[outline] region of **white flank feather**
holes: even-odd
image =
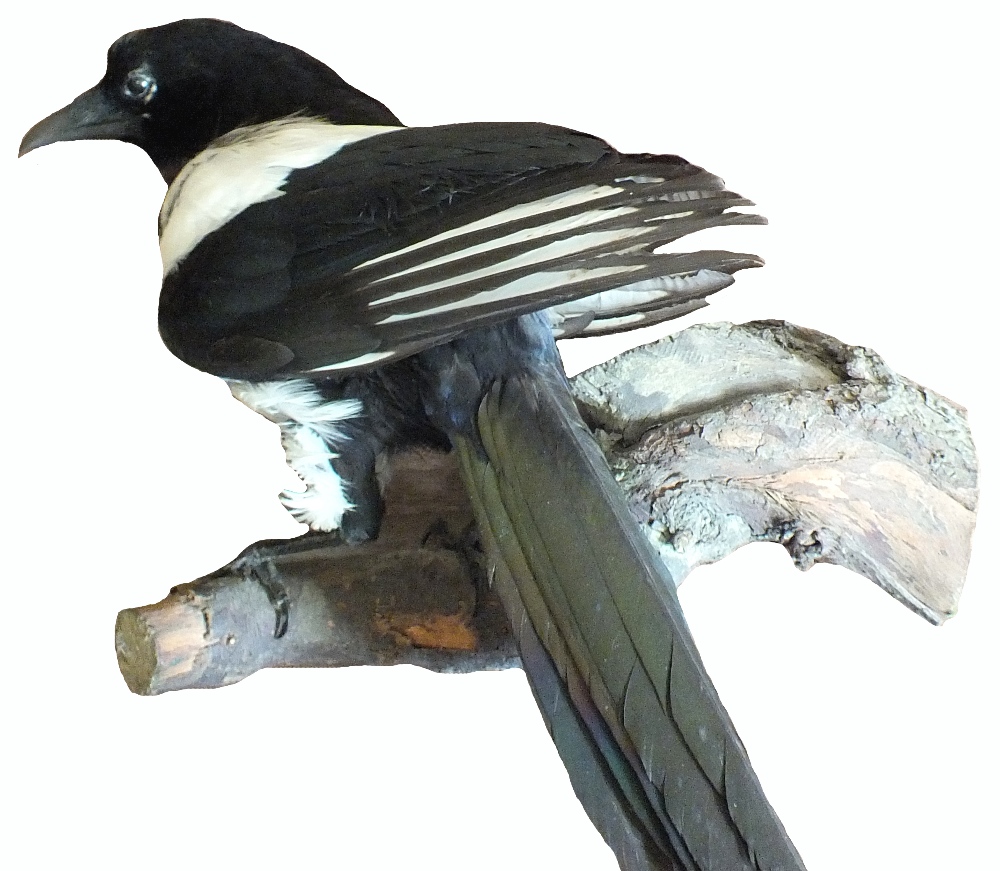
[[[227,382],[233,396],[248,407],[280,426],[287,423],[307,425],[326,439],[334,440],[340,435],[335,423],[359,416],[362,410],[361,402],[353,399],[326,400],[312,382],[304,379],[276,382],[251,382],[231,380]]]
[[[311,427],[286,425],[282,427],[282,443],[288,464],[302,480],[305,486],[304,491],[284,490],[278,496],[283,505],[296,519],[316,531],[329,532],[339,528],[345,511],[354,507],[346,495],[342,480],[328,461],[337,455],[330,452],[324,439]]]
[[[361,415],[362,403],[353,399],[327,400],[310,381],[300,379],[276,382],[227,381],[233,396],[253,410],[280,426],[282,444],[288,465],[300,478],[305,486],[303,491],[284,490],[278,497],[284,506],[299,521],[318,531],[328,532],[339,528],[344,512],[354,507],[346,495],[343,481],[329,462],[338,455],[330,447],[344,437],[337,423]]]

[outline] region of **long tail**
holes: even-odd
[[[478,520],[495,564],[494,581],[518,635],[524,665],[541,709],[580,800],[626,870],[804,871],[804,864],[764,794],[744,748],[706,672],[680,608],[674,586],[628,509],[597,445],[579,417],[570,396],[559,383],[516,376],[495,385],[483,401],[477,417],[481,446],[462,436],[454,439]]]

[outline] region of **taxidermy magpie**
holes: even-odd
[[[712,175],[676,156],[620,153],[594,136],[539,123],[472,123],[406,128],[389,110],[307,54],[226,22],[199,18],[126,34],[110,47],[104,79],[26,134],[20,153],[63,139],[119,139],[142,147],[169,185],[158,223],[163,267],[158,326],[166,346],[185,363],[226,379],[236,397],[280,425],[288,461],[305,483],[305,492],[282,494],[287,507],[314,530],[336,531],[349,543],[376,535],[381,517],[379,459],[404,446],[427,445],[455,449],[493,565],[491,572],[518,635],[525,671],[577,793],[625,869],[791,870],[805,867],[762,791],[693,643],[670,579],[632,515],[571,398],[553,339],[646,325],[692,310],[758,258],[723,251],[661,252],[663,245],[708,226],[764,222],[731,208],[750,205]]]

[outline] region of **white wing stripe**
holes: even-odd
[[[355,269],[361,269],[455,237],[505,223],[510,223],[545,212],[578,205],[582,205],[621,193],[623,189],[619,187],[588,185],[508,208],[481,219],[426,239],[404,248],[377,257],[358,265]]]
[[[309,370],[314,373],[338,370],[348,368],[367,366],[394,356],[395,352],[391,351],[385,352],[372,352],[358,357]]]
[[[540,267],[549,262],[620,240],[638,237],[654,232],[649,226],[608,231],[602,231],[587,233],[550,243],[544,246],[492,265],[406,290],[369,302],[370,306],[386,304],[421,295],[495,275],[535,265]]]
[[[657,215],[645,219],[647,223],[660,222],[669,220],[685,218],[694,215],[694,211],[684,211],[669,214]]]
[[[663,177],[640,175],[633,175],[621,177],[615,179],[616,183],[630,182],[638,184],[661,184],[667,180]]]
[[[640,265],[624,265],[615,267],[582,268],[560,271],[534,273],[493,289],[476,293],[436,307],[409,313],[390,315],[377,323],[381,326],[436,315],[455,310],[486,305],[512,298],[518,299],[584,281],[631,271],[644,268]]]
[[[595,210],[569,216],[559,220],[506,235],[441,256],[376,280],[373,285],[415,272],[436,267],[452,261],[471,257],[501,247],[527,242],[542,237],[585,227],[602,221],[624,216],[638,211],[636,207],[626,206],[612,209]],[[377,305],[392,301],[400,295],[396,294],[384,298],[373,300],[369,305]]]

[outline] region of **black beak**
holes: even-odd
[[[141,137],[141,117],[112,103],[98,85],[79,96],[68,105],[49,116],[31,128],[24,137],[19,148],[19,157],[35,149],[55,142],[88,139],[115,139],[136,143]]]

